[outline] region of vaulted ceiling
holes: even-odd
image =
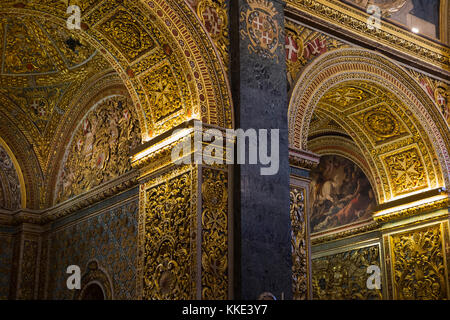
[[[308,145],[311,150],[324,154],[338,154],[348,157],[360,165],[368,176],[378,193],[379,203],[419,191],[434,188],[443,184],[442,174],[436,158],[434,149],[426,133],[416,117],[396,96],[384,88],[366,81],[347,81],[338,84],[330,89],[322,96],[311,120]]]

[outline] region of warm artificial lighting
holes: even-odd
[[[413,33],[419,33],[419,29],[415,27],[413,27],[412,30]]]
[[[374,216],[374,217],[378,217],[402,210],[411,208],[425,204],[427,204],[444,199],[448,197],[448,194],[443,194],[435,196],[429,198],[423,199],[402,205],[397,206],[384,210],[377,212]]]
[[[176,141],[193,132],[192,128],[188,129],[185,129],[181,130],[175,134],[172,135],[167,139],[140,152],[134,156],[132,158],[132,162],[135,162],[156,151]]]

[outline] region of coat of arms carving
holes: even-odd
[[[248,0],[249,7],[245,10],[241,11],[241,15],[240,20],[242,25],[241,30],[241,36],[244,40],[247,36],[250,41],[248,48],[251,53],[256,53],[264,57],[278,59],[276,52],[277,49],[280,44],[279,35],[280,37],[280,28],[275,18],[277,12],[272,3],[266,0]]]

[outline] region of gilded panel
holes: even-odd
[[[12,160],[4,148],[0,145],[0,208],[4,209],[8,209],[15,210],[20,208],[22,199],[21,198],[21,187],[19,177],[15,167]]]
[[[202,185],[202,299],[211,300],[228,299],[228,205],[228,173],[224,171],[207,168],[203,168]]]
[[[131,62],[137,59],[152,49],[155,45],[154,41],[148,32],[140,26],[133,16],[123,8],[120,8],[112,14],[107,20],[101,23],[98,27],[107,37],[107,38],[117,46],[125,56],[129,62]]]
[[[149,104],[153,107],[147,111],[152,113],[153,122],[160,122],[169,117],[173,116],[178,112],[184,110],[184,103],[179,86],[178,86],[176,78],[170,66],[166,64],[154,70],[150,73],[142,77],[142,82],[146,89],[147,95],[149,99]]]
[[[63,201],[87,191],[130,170],[131,166],[128,152],[140,143],[140,128],[130,100],[123,96],[113,96],[100,101],[95,107],[81,122],[69,146],[59,175],[55,194],[57,203]]]
[[[355,86],[337,86],[329,91],[322,97],[321,102],[326,103],[332,106],[337,107],[341,110],[346,110],[351,108],[358,104],[359,104],[375,97],[375,95],[371,93],[367,90],[361,88],[354,85]]]
[[[373,108],[367,109],[363,112],[353,115],[352,117],[359,125],[363,129],[369,133],[369,137],[374,145],[378,145],[402,138],[409,134],[409,132],[399,118],[395,115],[393,113],[387,105],[384,103]]]
[[[142,266],[143,287],[142,298],[146,300],[160,299],[169,300],[177,299],[184,300],[196,298],[196,282],[195,278],[196,272],[196,209],[192,201],[192,196],[196,189],[192,190],[196,172],[195,171],[176,171],[174,175],[161,176],[154,181],[148,182],[144,193],[145,203],[141,217],[143,237],[140,244],[143,249]]]
[[[380,249],[379,244],[338,253],[312,259],[312,272],[313,298],[319,300],[382,300],[382,289],[368,289],[367,284],[368,277],[367,268],[372,265],[378,266],[381,269],[380,254]]]
[[[428,185],[427,173],[425,167],[417,149],[414,147],[383,157],[384,164],[390,177],[390,181],[392,185],[392,189],[395,196],[426,188]]]
[[[293,300],[306,300],[308,297],[308,272],[309,274],[308,258],[307,219],[305,210],[306,190],[300,187],[291,186],[290,191],[290,206],[291,228],[291,242],[293,266],[292,268],[293,284]]]
[[[414,230],[410,230],[389,236],[390,253],[392,269],[393,295],[394,299],[419,300],[439,300],[448,298],[448,281],[443,230],[442,224],[437,224]]]
[[[216,47],[220,53],[225,68],[228,69],[229,61],[229,34],[228,9],[227,0],[211,1],[213,0],[190,0],[189,3],[196,13],[206,30],[213,40]]]

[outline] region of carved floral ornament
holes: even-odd
[[[85,192],[100,184],[117,177],[131,169],[129,157],[129,152],[141,142],[139,125],[129,99],[122,96],[114,96],[103,99],[94,108],[81,122],[67,151],[59,176],[56,192],[56,202],[60,202]]]
[[[24,202],[22,198],[23,197],[22,193],[24,188],[23,177],[21,180],[21,173],[19,172],[20,168],[16,168],[17,162],[12,156],[12,153],[8,153],[9,148],[2,146],[2,141],[0,137],[0,209],[6,209],[15,210],[20,208]]]

